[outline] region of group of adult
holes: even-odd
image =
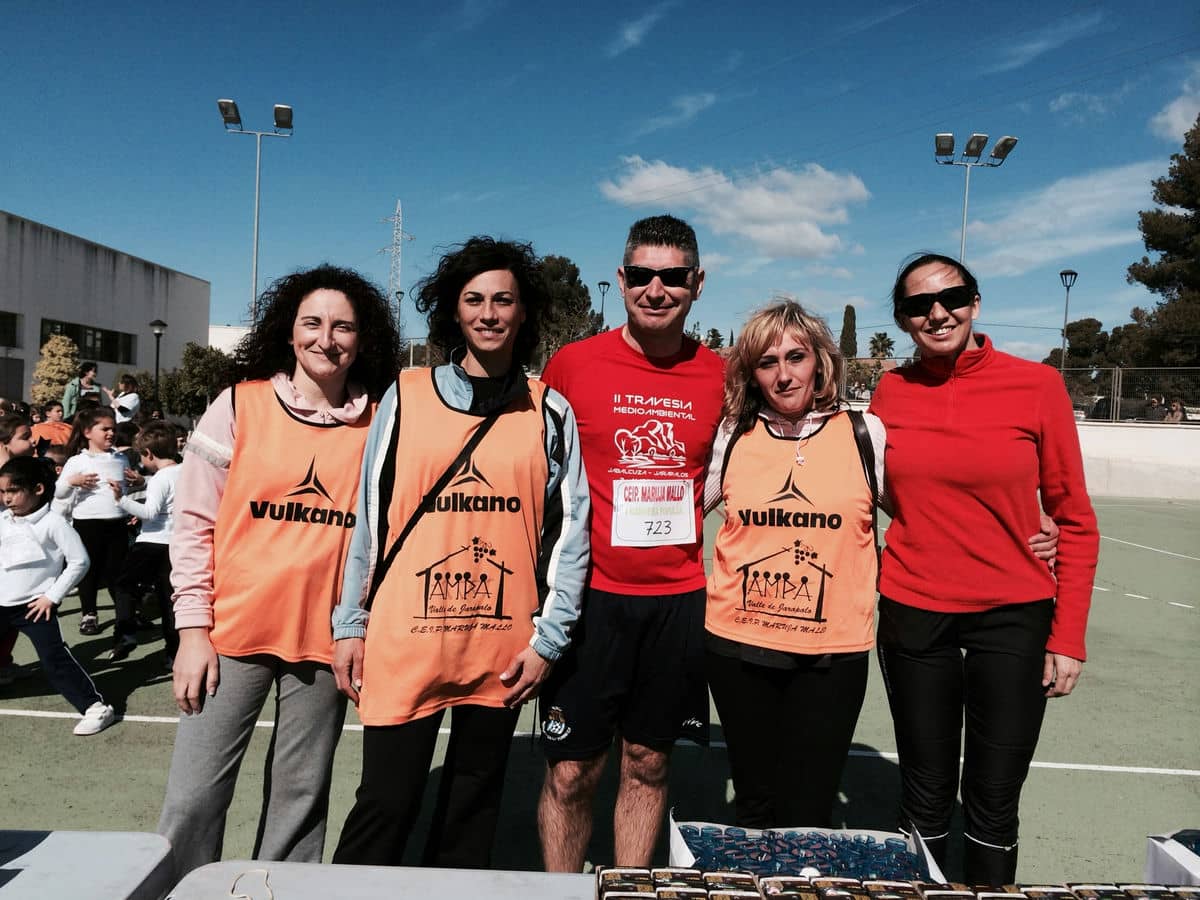
[[[217,858],[239,765],[262,705],[276,697],[255,857],[302,861],[322,859],[333,757],[348,697],[364,723],[361,785],[333,856],[335,863],[399,864],[413,830],[441,722],[449,709],[451,731],[423,863],[465,867],[490,866],[507,756],[520,705],[539,694],[546,767],[537,824],[547,870],[581,871],[592,830],[594,792],[615,737],[621,764],[613,821],[616,864],[649,865],[665,814],[670,753],[679,738],[707,741],[710,684],[728,746],[740,824],[826,827],[867,681],[879,583],[878,647],[901,756],[900,822],[944,861],[965,715],[966,878],[973,883],[1011,884],[1016,868],[1017,805],[1048,697],[1068,695],[1079,678],[1098,537],[1085,487],[1071,404],[1056,371],[1003,354],[972,327],[981,300],[975,278],[957,261],[933,254],[912,258],[901,271],[893,293],[896,321],[916,342],[919,362],[884,376],[867,415],[851,414],[838,398],[843,362],[825,324],[788,300],[752,314],[726,362],[683,332],[705,282],[694,231],[682,220],[660,215],[633,224],[616,274],[627,312],[624,325],[560,349],[537,382],[524,374],[552,308],[531,247],[477,236],[446,255],[416,293],[443,365],[396,374],[398,335],[385,297],[356,273],[326,265],[281,278],[262,297],[263,315],[235,353],[242,381],[219,396],[191,436],[177,488],[173,575],[180,642],[173,675],[181,716],[160,828],[171,841],[182,873]],[[703,514],[724,502],[709,579],[703,566]],[[876,554],[875,509],[893,516],[881,565]]]
[[[68,422],[72,421],[77,412],[90,406],[108,405],[112,408],[117,423],[132,421],[137,417],[142,405],[137,379],[131,374],[122,374],[118,380],[118,389],[115,391],[97,381],[98,367],[94,361],[85,361],[79,364],[76,376],[66,383],[61,404],[62,418]]]

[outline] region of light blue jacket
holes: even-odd
[[[533,620],[534,633],[529,645],[546,660],[557,660],[568,647],[580,609],[590,556],[588,526],[590,500],[574,413],[562,395],[547,387],[544,398],[545,452],[549,468],[546,490],[542,540],[537,567],[539,590],[539,609]],[[395,423],[397,399],[394,383],[384,395],[369,431],[363,459],[356,514],[357,518],[348,551],[340,601],[332,614],[334,640],[366,636],[370,613],[364,608],[378,554],[379,523],[388,511],[379,508],[380,482],[395,478],[394,466],[383,472],[387,448]],[[470,379],[458,364],[438,365],[433,374],[438,394],[450,407],[460,411],[470,410],[473,394]],[[528,390],[521,375],[519,390]]]

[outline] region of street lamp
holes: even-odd
[[[606,280],[602,280],[597,284],[601,294],[601,308],[600,312],[601,316],[601,328],[604,324],[604,303],[606,295],[611,286],[610,282]]]
[[[1066,298],[1064,308],[1064,319],[1062,333],[1062,340],[1060,354],[1060,373],[1062,373],[1065,366],[1066,338],[1066,333],[1069,305],[1069,301],[1070,289],[1074,284],[1078,276],[1078,272],[1068,269],[1060,271],[1060,280],[1066,291]]]
[[[155,405],[161,409],[161,405],[159,389],[160,375],[160,349],[161,339],[167,327],[167,323],[160,319],[155,319],[148,324],[155,338],[155,368],[154,395]]]
[[[997,167],[1003,164],[1018,142],[1018,138],[1013,136],[1004,136],[995,143],[988,159],[980,160],[988,140],[988,135],[977,133],[971,135],[959,159],[954,159],[955,139],[953,133],[937,133],[935,137],[935,161],[939,164],[961,166],[965,168],[965,178],[959,262],[963,262],[965,257],[965,240],[971,169],[977,167]]]
[[[251,300],[252,324],[257,323],[258,316],[257,273],[259,246],[259,217],[260,195],[261,145],[262,137],[290,137],[293,130],[293,110],[291,106],[276,104],[274,108],[274,130],[269,132],[244,130],[237,103],[230,99],[218,99],[217,104],[226,133],[252,135],[256,137],[256,160],[253,246],[252,267],[252,296]]]

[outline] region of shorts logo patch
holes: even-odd
[[[567,725],[563,711],[561,707],[555,706],[549,709],[546,719],[542,724],[543,737],[547,740],[556,742],[564,740],[573,730]]]
[[[697,730],[703,728],[703,724],[698,718],[690,718],[682,721],[681,729],[685,731],[692,730]]]

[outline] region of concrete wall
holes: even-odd
[[[185,343],[207,344],[211,286],[208,282],[0,210],[0,310],[21,315],[17,348],[0,348],[0,356],[8,359],[9,372],[21,365],[22,398],[28,399],[33,369],[39,357],[42,318],[47,318],[136,335],[134,362],[126,365],[99,360],[99,381],[111,387],[119,370],[154,370],[155,340],[147,324],[157,318],[169,323],[161,342],[161,366],[164,370],[178,366]]]
[[[1200,500],[1200,423],[1192,425],[1137,423],[1099,423],[1081,422],[1078,428],[1089,493],[1093,496],[1118,496]]]

